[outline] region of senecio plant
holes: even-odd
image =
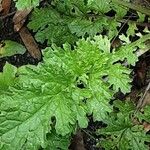
[[[99,18],[95,28],[91,30],[86,29],[85,24],[78,24],[82,15],[80,12],[82,8],[86,14],[88,9],[102,10],[102,8],[97,6],[94,1],[89,0],[89,4],[81,5],[84,2],[80,0],[74,8],[76,13],[74,19],[79,19],[79,21],[70,19],[64,12],[62,21],[57,11],[59,9],[68,13],[65,9],[69,10],[72,6],[71,1],[67,1],[69,8],[63,7],[62,1],[53,1],[55,8],[34,9],[33,14],[29,27],[34,28],[37,33],[34,37],[42,43],[41,36],[44,40],[48,39],[49,46],[43,50],[43,61],[36,66],[28,65],[17,68],[7,63],[4,68],[3,73],[0,74],[0,150],[36,150],[40,149],[51,150],[55,150],[59,149],[64,150],[68,149],[71,134],[75,132],[77,128],[86,128],[88,125],[88,116],[92,114],[94,121],[102,121],[108,125],[107,128],[100,130],[100,134],[106,137],[99,144],[107,150],[112,148],[121,150],[136,149],[148,149],[144,142],[149,140],[141,126],[135,126],[130,119],[130,114],[134,109],[134,105],[127,103],[123,103],[120,101],[115,101],[114,106],[109,104],[110,100],[114,98],[114,94],[120,91],[124,94],[130,92],[132,78],[130,78],[131,72],[130,65],[134,65],[138,59],[135,52],[138,47],[144,46],[143,42],[150,38],[149,34],[140,37],[138,41],[132,42],[126,37],[122,35],[120,39],[123,45],[115,49],[111,48],[111,38],[114,33],[112,31],[105,36],[100,34],[96,35],[98,27]],[[46,11],[50,18],[54,17],[54,23],[48,18],[37,18],[47,20],[39,23],[35,24],[36,17]],[[26,8],[28,6],[38,4],[38,1],[34,0],[32,4],[31,1],[24,1],[18,0],[17,7],[22,8],[23,4]],[[111,4],[106,6],[104,2],[100,1],[103,5],[103,13],[111,6],[118,7]],[[60,36],[67,37],[65,42],[56,38]],[[115,106],[121,111],[114,114],[113,108]],[[46,34],[41,32],[47,31],[54,33]],[[55,24],[64,28],[60,29],[56,26],[52,26]],[[49,31],[48,28],[52,29],[55,27],[53,31]],[[107,18],[103,23],[108,23]],[[134,144],[138,141],[140,145]],[[140,118],[144,118],[141,113]],[[60,47],[59,43],[63,43]],[[70,23],[70,29],[68,26]],[[43,23],[43,28],[41,27]],[[55,34],[56,29],[58,29]]]

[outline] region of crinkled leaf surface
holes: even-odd
[[[100,0],[88,0],[88,6],[93,9],[101,12],[102,13],[106,13],[111,10],[110,0],[104,0],[106,1]]]
[[[71,33],[75,33],[78,37],[85,35],[86,33],[90,36],[93,36],[97,34],[95,33],[102,32],[103,30],[103,25],[108,25],[107,20],[106,18],[102,17],[100,17],[100,18],[94,21],[90,20],[88,20],[85,18],[79,18],[78,20],[78,18],[74,20],[69,24],[68,23],[69,30],[70,28]]]
[[[43,54],[45,59],[37,66],[28,66],[20,68],[18,71],[19,78],[17,83],[10,88],[7,95],[1,94],[0,99],[0,149],[12,150],[12,148],[19,149],[29,149],[36,150],[41,146],[46,148],[47,142],[46,134],[50,132],[51,128],[50,124],[54,123],[53,120],[55,120],[55,128],[57,134],[65,135],[73,131],[73,127],[77,122],[81,128],[87,127],[88,121],[86,114],[93,114],[95,120],[106,120],[107,114],[111,109],[109,102],[115,92],[117,92],[119,88],[124,92],[126,91],[127,85],[121,83],[126,78],[125,83],[131,82],[127,75],[131,72],[117,61],[120,59],[112,60],[112,56],[116,54],[115,51],[110,52],[110,42],[107,38],[100,36],[95,36],[93,40],[87,39],[88,40],[83,39],[79,40],[74,47],[68,44],[64,44],[62,48],[58,47],[54,45],[46,49]],[[117,82],[113,80],[112,70],[118,74],[114,77]],[[116,87],[115,90],[110,90],[112,85]],[[111,77],[111,83],[107,78]],[[116,66],[119,66],[120,72]]]
[[[66,42],[67,41],[70,43],[72,43],[77,40],[77,37],[72,35],[67,25],[67,23],[70,23],[71,18],[64,18],[55,10],[50,7],[50,8],[39,9],[35,9],[32,15],[32,22],[31,20],[28,26],[36,32],[37,32],[35,36],[36,40],[42,43],[46,40],[48,40],[48,44],[55,43],[58,45],[60,45]]]
[[[102,147],[108,150],[114,149],[125,150],[139,150],[143,149],[144,150],[149,150],[148,145],[145,144],[146,140],[147,142],[150,140],[150,136],[148,135],[146,135],[146,133],[144,130],[143,126],[139,125],[134,125],[133,121],[131,117],[135,109],[133,105],[134,104],[132,104],[128,102],[125,103],[120,101],[115,101],[115,102],[114,106],[119,109],[119,112],[117,113],[114,112],[109,114],[108,119],[107,118],[105,122],[107,125],[107,127],[99,130],[99,134],[100,134],[106,137],[104,138],[102,138],[100,143],[98,144]]]
[[[55,150],[59,150],[57,149],[63,150],[67,150],[69,146],[70,142],[70,136],[69,135],[63,136],[56,134],[57,133],[53,130],[52,129],[52,133],[48,134],[47,137],[47,147],[43,149],[46,150],[51,150],[49,149]]]
[[[129,75],[131,71],[124,67],[124,68],[120,65],[122,64],[117,64],[113,66],[112,70],[109,70],[108,74],[109,74],[108,82],[109,82],[113,85],[113,89],[117,92],[119,89],[120,88],[123,93],[127,93],[130,92],[131,85],[130,87],[129,82],[130,80]]]
[[[57,1],[53,0],[51,3],[53,7],[48,7],[40,9],[34,9],[33,13],[32,13],[28,27],[36,32],[35,37],[37,41],[42,43],[47,40],[49,44],[54,43],[58,45],[59,46],[67,41],[67,42],[72,43],[78,40],[76,38],[88,36],[92,37],[96,35],[105,31],[108,36],[112,39],[118,32],[117,27],[121,25],[120,24],[117,20],[117,16],[122,17],[126,14],[127,10],[121,7],[114,4],[108,0],[103,1],[103,0],[90,0],[86,1],[82,0],[75,1],[77,0]],[[112,18],[106,16],[106,13],[111,10],[117,11],[118,9],[121,10],[115,14],[117,15]],[[119,14],[122,13],[122,15]]]

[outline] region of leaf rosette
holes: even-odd
[[[43,61],[36,66],[25,66],[18,69],[17,73],[19,77],[18,78],[14,85],[9,87],[7,95],[1,94],[0,99],[0,149],[12,150],[14,146],[17,149],[29,149],[36,150],[41,146],[45,148],[47,139],[45,135],[51,131],[51,125],[55,126],[57,134],[66,135],[72,132],[77,123],[82,128],[87,127],[88,123],[87,115],[93,114],[94,120],[102,121],[106,119],[107,113],[111,111],[111,107],[109,104],[110,99],[113,98],[114,93],[120,90],[124,93],[129,92],[131,79],[129,77],[131,70],[126,67],[118,61],[127,58],[127,56],[123,56],[118,52],[124,49],[110,51],[110,42],[108,38],[101,36],[96,36],[92,39],[82,39],[78,41],[74,47],[67,43],[62,46],[64,47],[58,47],[54,45],[45,49],[43,53],[44,58]],[[132,55],[136,55],[133,52],[132,50]],[[134,62],[138,59],[135,59]]]

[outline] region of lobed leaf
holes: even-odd
[[[47,144],[46,148],[43,149],[46,150],[50,150],[48,149],[56,150],[60,149],[61,150],[67,150],[69,146],[70,142],[69,138],[71,137],[69,135],[65,136],[61,136],[57,134],[56,134],[55,130],[52,130],[52,133],[48,134],[47,137]]]
[[[149,142],[150,138],[150,136],[146,134],[142,125],[135,125],[131,117],[132,116],[135,109],[132,103],[127,102],[115,101],[114,106],[114,107],[119,109],[119,112],[114,112],[109,114],[108,119],[104,122],[108,125],[107,126],[106,128],[103,128],[98,131],[101,135],[105,136],[105,140],[104,138],[102,138],[100,144],[99,142],[99,146],[109,150],[113,149],[126,150],[130,149],[133,150],[140,150],[142,149],[147,150],[149,149],[148,145],[145,144],[145,142]]]
[[[117,16],[118,18],[122,18],[127,12],[127,10],[119,6],[114,5],[110,0],[104,1],[100,0],[94,1],[90,0],[86,1],[82,0],[77,1],[73,0],[61,1],[53,0],[50,6],[45,8],[39,9],[34,9],[30,21],[28,25],[29,28],[36,32],[35,37],[37,41],[43,43],[47,40],[49,45],[53,43],[57,44],[59,46],[67,42],[73,44],[78,38],[82,37],[86,37],[88,36],[92,37],[105,31],[111,40],[114,36],[115,37],[118,32],[117,28],[120,24],[117,20]],[[111,10],[118,11],[118,9],[121,10],[115,14],[117,15],[112,18],[107,16],[106,13],[110,11]]]
[[[87,115],[93,114],[94,120],[98,120],[102,121],[106,120],[108,111],[110,113],[112,109],[109,103],[110,100],[116,92],[120,89],[124,92],[128,91],[130,86],[127,85],[130,81],[129,77],[130,71],[118,62],[119,57],[112,61],[112,56],[115,55],[115,51],[110,52],[110,40],[100,35],[93,38],[83,39],[79,40],[74,47],[67,43],[62,46],[64,47],[58,47],[55,45],[47,48],[43,53],[44,57],[43,61],[37,66],[27,66],[19,68],[18,73],[19,77],[17,83],[9,88],[7,95],[1,94],[0,99],[0,149],[12,150],[12,146],[16,149],[30,149],[35,150],[41,147],[47,147],[47,139],[46,135],[51,132],[51,125],[54,125],[57,134],[64,136],[73,132],[74,127],[78,122],[79,127],[83,128],[87,127],[88,123]],[[111,85],[116,88],[111,89]]]

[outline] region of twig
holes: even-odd
[[[123,28],[125,25],[129,20],[132,16],[132,14],[128,17],[127,21],[126,19],[125,21],[121,27],[120,28],[117,35],[114,37],[111,43],[112,46],[112,44],[120,33]]]
[[[150,89],[150,81],[144,93],[144,95],[140,98],[136,108],[136,112],[135,110],[136,113],[141,107],[142,109],[144,102],[144,100],[147,94]]]

